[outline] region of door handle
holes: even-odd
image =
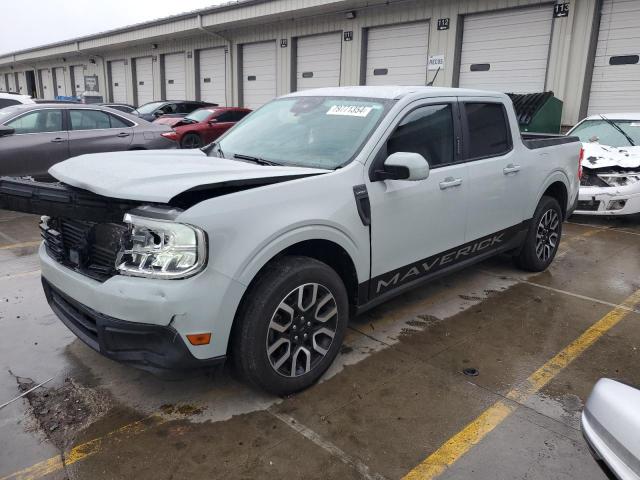
[[[130,136],[130,134],[126,132],[122,132],[116,135],[117,137],[122,138]]]
[[[515,165],[511,163],[510,163],[503,169],[503,173],[506,175],[510,174],[511,173],[517,173],[520,169],[520,165]]]
[[[57,137],[53,139],[50,141],[53,143],[61,143],[66,141],[65,139],[60,137]]]
[[[439,184],[440,189],[443,190],[454,187],[460,186],[462,183],[462,179],[460,178],[447,177],[441,182]]]

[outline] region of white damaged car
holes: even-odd
[[[567,135],[578,136],[583,143],[582,158],[582,174],[578,205],[575,214],[598,215],[627,215],[640,213],[640,113],[608,114],[590,116],[576,125]]]

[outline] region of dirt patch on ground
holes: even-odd
[[[64,449],[71,445],[76,434],[108,411],[110,404],[108,396],[103,392],[80,385],[70,378],[66,378],[62,385],[48,388],[44,386],[30,393],[26,397],[31,407],[30,412],[35,420],[38,429],[58,448]],[[16,377],[18,388],[22,393],[37,385],[32,379],[24,377]]]

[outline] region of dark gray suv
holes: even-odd
[[[32,176],[38,179],[48,179],[47,170],[56,163],[81,154],[116,151],[177,148],[177,143],[161,135],[172,131],[165,125],[155,125],[132,115],[101,106],[74,104],[37,104],[13,106],[0,109],[0,175],[21,176]]]

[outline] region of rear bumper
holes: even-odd
[[[94,350],[111,359],[155,373],[161,373],[169,371],[175,372],[212,367],[224,363],[224,356],[207,359],[198,359],[193,356],[177,331],[170,326],[155,325],[119,320],[100,313],[68,297],[42,277],[42,282],[47,301],[54,312],[59,318],[77,337]]]

